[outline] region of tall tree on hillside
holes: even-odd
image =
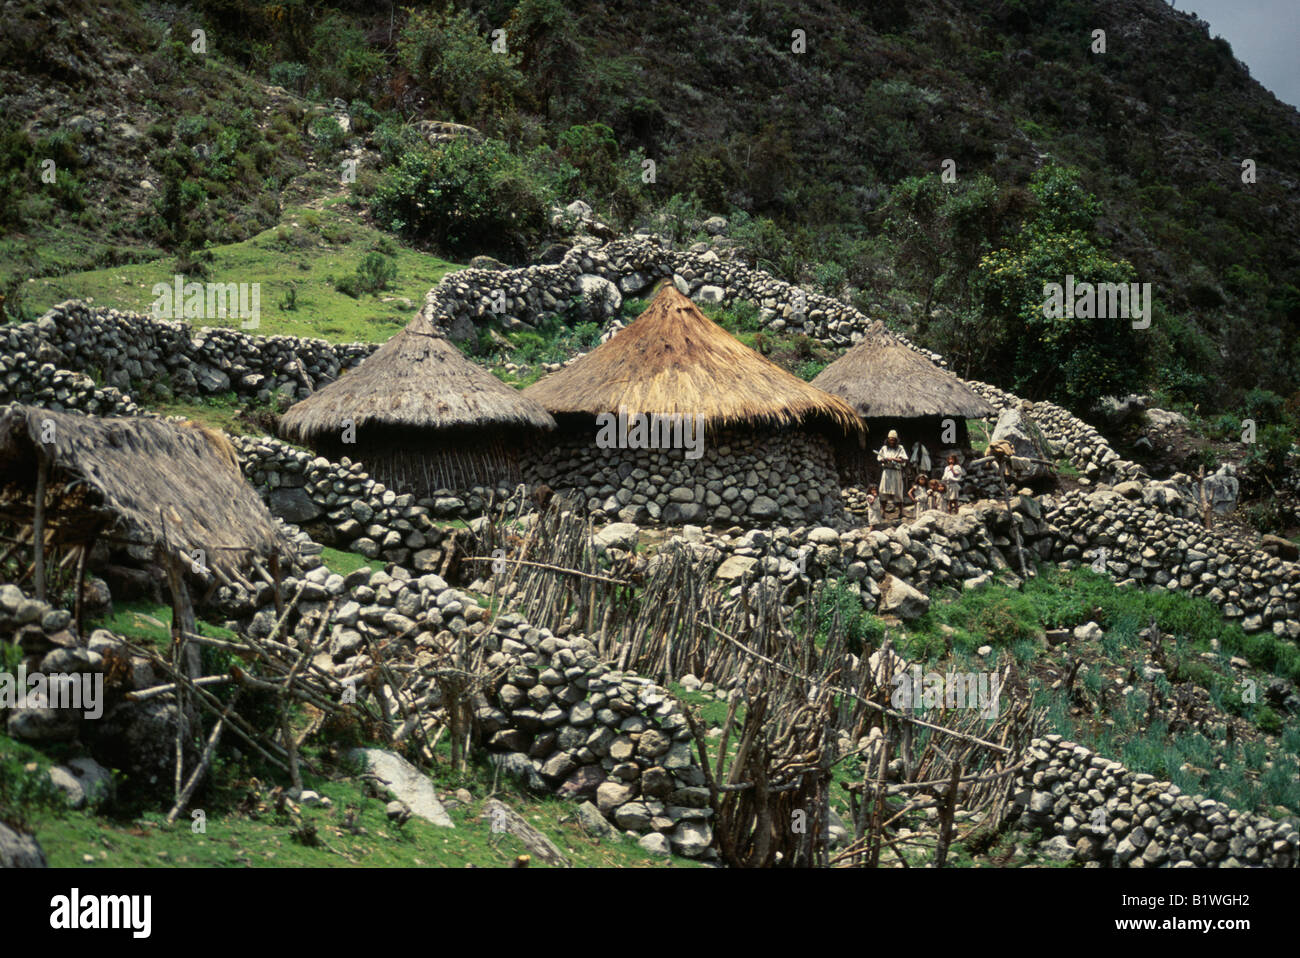
[[[1151,333],[1133,329],[1131,318],[1094,315],[1108,310],[1065,308],[1059,317],[1045,308],[1047,283],[1065,285],[1071,275],[1075,284],[1132,283],[1138,280],[1132,265],[1121,259],[1112,259],[1102,248],[1094,231],[1101,204],[1081,186],[1079,170],[1049,165],[1035,174],[1029,187],[1038,204],[1012,243],[981,258],[978,278],[983,314],[999,344],[994,372],[1018,391],[1033,398],[1047,398],[1082,410],[1092,407],[1101,396],[1134,391],[1145,382],[1147,344],[1140,338]]]

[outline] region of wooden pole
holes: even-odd
[[[36,445],[38,462],[34,503],[33,538],[34,557],[33,566],[33,580],[36,599],[43,602],[46,598],[45,553],[44,549],[45,527],[45,501],[49,470],[49,459],[42,446]]]
[[[76,576],[77,581],[74,607],[75,632],[80,640],[84,635],[83,625],[85,582],[89,555],[93,544],[94,539],[89,539],[81,544],[81,551],[78,557]]]
[[[273,552],[270,558],[270,570],[274,588],[274,602],[277,618],[283,616],[284,610],[280,557],[278,552]]]

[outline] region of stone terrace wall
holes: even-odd
[[[459,339],[471,334],[474,328],[498,319],[511,329],[535,326],[564,312],[579,291],[590,297],[604,290],[592,277],[605,280],[614,286],[612,301],[616,309],[620,296],[646,292],[658,279],[671,275],[681,291],[703,302],[729,303],[740,297],[760,306],[760,320],[770,329],[800,331],[834,345],[850,345],[854,334],[864,332],[872,322],[855,308],[820,294],[810,293],[739,262],[722,259],[715,250],[672,250],[661,245],[655,237],[643,235],[633,238],[616,240],[599,247],[578,246],[569,250],[559,264],[530,266],[511,270],[476,269],[453,272],[427,294],[423,311],[430,320]],[[498,290],[505,294],[505,310],[497,313]]]
[[[76,300],[58,304],[36,321],[0,329],[0,354],[39,356],[63,369],[100,374],[109,386],[128,391],[134,381],[181,395],[221,393],[229,390],[265,402],[280,388],[293,398],[305,398],[320,384],[336,379],[341,371],[357,364],[377,348],[374,344],[334,345],[322,340],[295,337],[252,335],[237,328],[201,328],[185,322],[154,319],[150,316],[91,306]]]
[[[1056,837],[1047,843],[1055,857],[1115,867],[1258,867],[1295,868],[1300,860],[1300,835],[1294,825],[1231,809],[1211,799],[1183,794],[1177,786],[1130,770],[1056,734],[1032,742],[1029,754],[1031,763],[1017,776],[1015,802],[1025,825],[1047,829]]]
[[[1100,564],[1119,585],[1176,590],[1207,598],[1248,633],[1269,630],[1281,637],[1300,640],[1300,566],[1255,549],[1248,541],[1165,511],[1160,498],[1130,499],[1112,490],[1074,491],[1060,498],[1013,497],[1013,514],[1031,561]],[[770,574],[788,583],[800,575],[845,578],[860,591],[864,607],[910,618],[928,609],[928,593],[941,585],[977,587],[992,574],[1018,569],[1009,521],[1001,504],[984,501],[953,516],[929,510],[913,521],[885,530],[853,529],[843,532],[827,527],[747,531],[739,535],[712,535],[696,529],[688,538],[698,548],[713,548],[728,559],[718,571],[724,579]],[[1159,488],[1132,483],[1129,492],[1137,494]]]
[[[685,522],[743,522],[750,525],[765,525],[774,521],[794,522],[829,521],[842,513],[833,455],[829,444],[820,436],[787,430],[763,436],[748,432],[724,431],[705,437],[701,459],[689,460],[682,449],[618,450],[595,447],[593,434],[575,434],[557,441],[536,461],[525,463],[525,477],[531,482],[544,482],[558,492],[575,491],[596,518],[634,522],[659,521],[675,525]]]
[[[274,439],[233,437],[248,481],[259,491],[273,514],[308,529],[321,542],[388,562],[395,562],[423,572],[439,570],[443,557],[440,545],[446,533],[434,524],[434,519],[481,515],[493,490],[481,489],[420,501],[410,494],[398,494],[370,477],[361,463],[345,459],[339,464]],[[498,498],[503,498],[510,490],[497,490]]]

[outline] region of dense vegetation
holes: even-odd
[[[1071,0],[1009,0],[1000,4],[873,3],[865,12],[848,3],[766,2],[735,10],[710,1],[687,9],[537,0],[472,0],[415,10],[374,8],[348,0],[322,4],[199,0],[191,8],[130,6],[111,13],[71,0],[50,18],[34,3],[19,10],[2,43],[5,100],[22,102],[19,85],[93,80],[124,49],[141,58],[147,76],[120,83],[121,103],[139,107],[153,191],[142,199],[122,181],[140,171],[89,163],[85,128],[56,128],[11,109],[0,142],[0,182],[14,186],[42,157],[57,157],[58,176],[47,190],[7,190],[1,215],[8,229],[47,234],[23,265],[37,276],[172,252],[183,272],[204,272],[203,247],[243,240],[273,225],[294,194],[344,189],[384,229],[460,260],[482,252],[519,262],[544,244],[554,204],[583,197],[615,228],[651,221],[686,240],[703,214],[724,212],[753,262],[884,316],[955,360],[962,372],[1084,410],[1101,394],[1154,390],[1163,404],[1242,415],[1246,392],[1263,388],[1284,404],[1300,371],[1300,210],[1278,176],[1300,154],[1300,118],[1257,85],[1202,23],[1157,1],[1116,10]],[[1155,304],[1150,330],[1111,320],[1044,321],[1041,288],[1070,274],[1080,281],[1151,282]],[[432,149],[412,124],[426,118],[470,124],[483,135]],[[86,250],[45,224],[51,217],[116,239]],[[334,170],[359,145],[370,149],[352,183]],[[12,314],[23,274],[5,276]],[[210,41],[201,55],[187,41],[200,26]],[[1092,30],[1107,29],[1107,51],[1093,53]],[[1244,159],[1256,163],[1256,183],[1243,182]],[[293,94],[267,101],[267,82]],[[353,293],[367,289],[362,277],[342,284]]]

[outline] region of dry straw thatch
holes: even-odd
[[[101,418],[14,405],[0,410],[0,509],[8,519],[30,523],[41,453],[50,461],[47,494],[48,521],[58,541],[83,542],[99,529],[105,537],[163,549],[172,557],[189,558],[195,550],[203,550],[209,568],[235,572],[253,556],[290,555],[289,547],[260,497],[244,480],[231,446],[220,434],[194,424],[177,424],[150,418]]]
[[[642,316],[582,359],[527,388],[524,393],[557,415],[616,413],[624,406],[629,413],[701,415],[709,427],[764,425],[781,426],[818,423],[856,434],[862,426],[848,404],[809,385],[746,346],[710,320],[671,284],[662,287]]]
[[[305,443],[324,437],[338,436],[349,419],[360,433],[368,427],[408,427],[433,430],[497,428],[553,429],[556,423],[543,408],[464,357],[458,349],[438,333],[421,314],[356,368],[290,408],[280,420],[280,431],[288,440]]]
[[[959,378],[903,344],[886,331],[882,323],[876,322],[861,340],[811,381],[813,385],[850,403],[861,417],[905,419],[940,416],[975,418],[993,415],[994,409]]]

